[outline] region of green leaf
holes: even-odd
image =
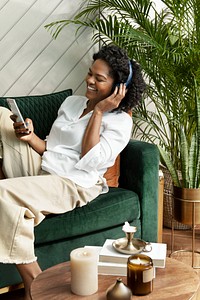
[[[185,133],[183,129],[181,127],[180,130],[180,152],[181,164],[182,178],[183,186],[187,188],[191,187],[190,186],[189,173],[188,174],[189,166],[189,160],[188,149],[188,145]]]
[[[176,171],[167,152],[165,152],[158,144],[158,147],[160,154],[171,175],[173,183],[174,183],[174,185],[179,187],[181,186],[178,176],[177,169]]]

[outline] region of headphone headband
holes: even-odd
[[[129,61],[129,75],[127,80],[125,84],[126,84],[127,87],[130,83],[132,79],[133,72],[132,67],[130,60]]]

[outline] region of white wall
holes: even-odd
[[[43,27],[47,24],[55,20],[72,18],[79,8],[83,1],[79,0],[0,0],[0,96],[15,96],[41,94],[57,91],[71,87],[76,95],[85,93],[85,86],[84,79],[91,61],[92,54],[98,48],[91,43],[91,32],[87,29],[83,29],[75,36],[76,27],[71,25],[63,30],[57,40],[53,40],[51,34]],[[160,0],[157,0],[156,5],[160,6]]]
[[[91,35],[88,29],[83,29],[75,35],[76,27],[71,25],[63,30],[58,38],[55,41],[50,34],[43,26],[55,20],[64,19],[69,19],[76,13],[80,6],[81,0],[0,0],[0,96],[15,96],[41,94],[57,91],[71,87],[75,93],[83,94],[85,90],[84,78],[90,64],[92,55],[95,49],[91,41]]]

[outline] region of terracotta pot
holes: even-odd
[[[200,188],[196,189],[182,188],[174,186],[174,219],[179,222],[184,223],[182,224],[192,225],[194,220],[194,225],[199,224],[200,224]]]

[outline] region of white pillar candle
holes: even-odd
[[[85,296],[93,294],[98,290],[98,253],[94,249],[82,248],[77,248],[70,253],[71,269],[71,291],[75,294]]]

